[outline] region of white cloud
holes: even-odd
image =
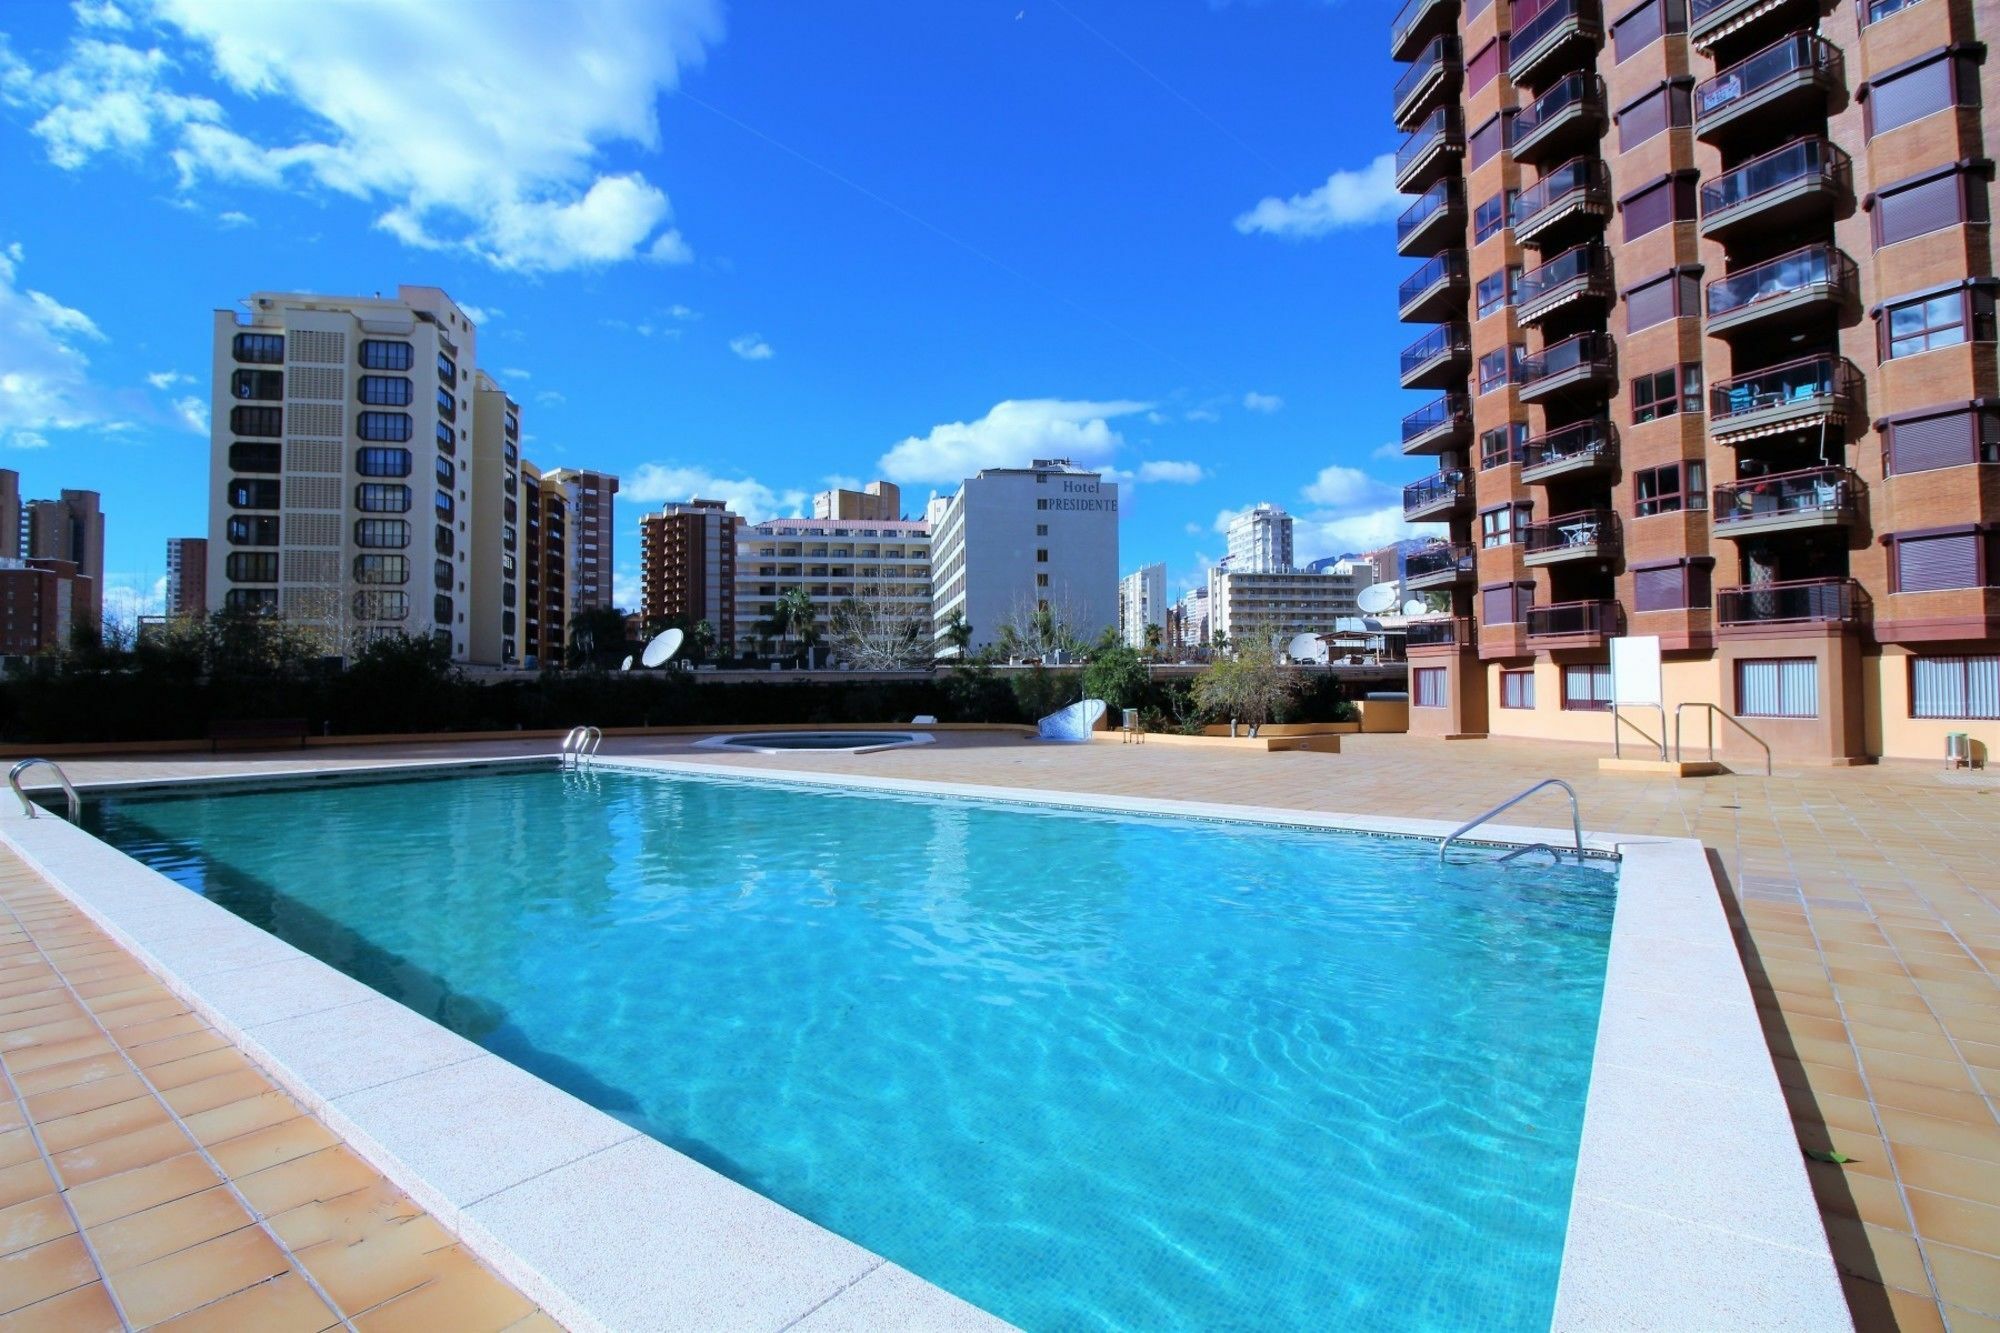
[[[1294,537],[1296,557],[1301,563],[1316,559],[1369,550],[1403,539],[1443,533],[1446,529],[1436,524],[1411,524],[1404,521],[1399,503],[1333,516],[1309,516],[1296,522]]]
[[[1403,457],[1402,445],[1395,441],[1390,441],[1379,445],[1370,451],[1370,457],[1379,460],[1391,460]]]
[[[216,219],[218,223],[227,228],[232,228],[253,225],[254,220],[247,214],[237,210],[229,210],[218,214]]]
[[[91,3],[87,0],[76,0],[72,7],[79,24],[84,27],[97,27],[115,30],[130,29],[132,19],[110,0],[105,0],[101,3]]]
[[[1156,482],[1170,484],[1195,484],[1205,479],[1208,474],[1199,464],[1189,461],[1161,460],[1150,460],[1140,464],[1137,470],[1137,480],[1144,482]]]
[[[526,381],[532,378],[531,373],[525,370],[516,368],[507,368],[500,372],[502,379]]]
[[[635,611],[643,605],[643,593],[637,571],[628,566],[616,568],[613,575],[613,604],[622,610]]]
[[[1225,508],[1219,511],[1211,526],[1215,533],[1226,535],[1236,519],[1254,507],[1254,505],[1245,505],[1234,508]]]
[[[732,352],[740,358],[750,361],[770,360],[774,355],[774,349],[759,335],[752,333],[730,339],[729,346]]]
[[[1374,224],[1395,217],[1408,202],[1396,191],[1394,154],[1381,154],[1362,170],[1335,170],[1320,188],[1285,199],[1267,197],[1234,220],[1235,229],[1243,234],[1262,233],[1296,239],[1319,237],[1341,228]]]
[[[937,424],[927,435],[909,437],[894,446],[877,461],[883,476],[896,481],[930,481],[956,483],[987,467],[1025,467],[1035,458],[1066,457],[1080,464],[1101,463],[1111,458],[1124,441],[1110,420],[1147,411],[1152,404],[1120,400],[1102,402],[1041,399],[1002,401],[977,421]]]
[[[115,416],[107,410],[107,395],[90,381],[88,357],[79,344],[85,341],[104,341],[104,335],[87,315],[37,290],[22,290],[15,281],[24,253],[17,242],[0,252],[0,443],[13,448],[45,447],[48,431],[117,425]]]
[[[684,304],[676,304],[668,308],[667,313],[670,318],[686,321],[697,320],[701,318],[701,313]]]
[[[205,400],[191,395],[174,400],[173,407],[178,420],[191,432],[205,436],[210,435],[210,407]]]
[[[476,326],[485,326],[501,318],[504,312],[497,308],[485,308],[469,303],[459,302],[459,310]]]
[[[193,377],[178,371],[170,370],[150,373],[145,378],[154,388],[164,391],[169,390],[180,384],[193,384]]]
[[[851,490],[860,490],[864,484],[860,478],[842,474],[831,474],[822,478],[822,482],[829,488]]]
[[[128,625],[133,624],[139,616],[164,614],[167,580],[163,575],[147,583],[138,575],[126,573],[112,573],[107,576],[102,595],[104,618]]]
[[[620,498],[643,504],[683,502],[696,497],[728,501],[731,510],[753,522],[800,513],[809,497],[799,489],[776,490],[750,477],[726,478],[701,468],[645,463],[620,482]]]
[[[1263,414],[1274,414],[1284,407],[1284,399],[1277,395],[1250,391],[1245,394],[1242,400],[1243,407],[1252,412]]]
[[[1321,470],[1313,482],[1306,486],[1302,493],[1307,500],[1328,508],[1350,508],[1387,496],[1391,488],[1356,468],[1332,465]]]
[[[547,405],[557,405],[567,402],[566,396],[559,391],[551,389],[547,389],[536,392],[535,400],[538,404]]]
[[[1198,407],[1185,412],[1184,416],[1186,421],[1193,422],[1212,423],[1221,420],[1221,414],[1211,407]]]
[[[499,20],[485,0],[354,0],[325,7],[303,24],[292,7],[223,0],[153,0],[154,18],[178,31],[221,84],[244,99],[284,104],[298,128],[288,143],[261,142],[231,128],[217,102],[176,92],[165,81],[178,62],[165,52],[79,38],[61,67],[29,80],[7,72],[5,94],[44,112],[34,127],[56,164],[74,168],[100,152],[136,153],[157,143],[167,144],[186,190],[208,180],[291,190],[307,182],[378,207],[377,225],[414,247],[472,254],[503,270],[556,271],[638,259],[681,264],[692,258],[664,190],[634,171],[605,172],[602,153],[616,143],[656,152],[662,144],[656,103],[723,33],[719,0],[598,0],[584,7],[510,6]]]

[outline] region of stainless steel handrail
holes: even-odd
[[[1716,704],[1704,701],[1684,701],[1676,705],[1674,712],[1674,762],[1682,762],[1683,753],[1681,736],[1682,710],[1687,707],[1700,707],[1706,710],[1708,722],[1707,731],[1708,753],[1711,763],[1715,759],[1714,719],[1718,715],[1733,725],[1762,749],[1766,756],[1766,777],[1773,777],[1773,754],[1770,746],[1733,715]]]
[[[559,751],[562,768],[579,768],[593,759],[602,743],[603,732],[595,726],[579,725],[571,729],[564,739]]]
[[[1545,788],[1552,786],[1559,787],[1568,794],[1572,807],[1574,851],[1580,861],[1585,851],[1582,840],[1579,800],[1573,787],[1564,780],[1552,777],[1542,780],[1456,829],[1439,842],[1439,864],[1443,863],[1450,844],[1469,831]],[[1559,858],[1560,854],[1557,848],[1547,848]],[[1525,851],[1544,844],[1531,844]],[[1521,854],[1516,851],[1509,856]]]
[[[28,758],[16,763],[9,772],[8,779],[9,786],[21,801],[28,818],[39,818],[39,808],[28,798],[20,779],[24,772],[38,765],[47,766],[53,771],[66,795],[68,818],[74,823],[80,823],[81,803],[77,790],[59,764],[47,758]]]

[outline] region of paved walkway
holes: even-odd
[[[1046,747],[994,733],[946,735],[933,747],[860,756],[800,754],[772,757],[691,751],[678,739],[611,739],[604,752],[672,755],[725,766],[772,767],[1405,816],[1467,819],[1544,775],[1575,783],[1591,830],[1700,837],[1709,848],[1804,1148],[1836,1150],[1853,1160],[1809,1167],[1859,1329],[2000,1330],[2000,783],[1907,765],[1682,780],[1599,774],[1594,749],[1515,742],[1436,742],[1385,736],[1348,737],[1342,755],[1221,753],[1171,746]],[[553,742],[460,746],[417,745],[238,756],[164,756],[68,764],[78,780],[335,766],[475,753],[548,752]],[[1559,793],[1509,816],[1523,823],[1561,824]]]

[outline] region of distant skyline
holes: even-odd
[[[261,289],[366,294],[408,283],[441,286],[480,320],[482,363],[525,407],[526,452],[547,466],[587,466],[620,474],[618,600],[636,605],[639,514],[698,492],[756,519],[799,512],[816,490],[884,477],[902,484],[909,512],[980,468],[1066,455],[1122,482],[1121,571],[1165,561],[1173,591],[1199,580],[1234,512],[1267,501],[1295,514],[1300,562],[1403,537],[1397,488],[1419,470],[1394,449],[1398,419],[1419,400],[1395,387],[1394,352],[1417,332],[1395,321],[1394,190],[1386,0],[1029,0],[740,7],[702,0],[246,5],[222,0],[22,0],[0,13],[0,128],[12,188],[0,220],[0,460],[34,497],[71,485],[103,492],[110,605],[153,610],[164,584],[166,539],[205,533],[209,313]]]

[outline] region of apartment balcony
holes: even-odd
[[[1463,544],[1453,545],[1441,544],[1411,553],[1405,558],[1403,583],[1406,591],[1451,587],[1462,582],[1469,582],[1476,576],[1476,552],[1472,546]]]
[[[1459,7],[1458,0],[1407,0],[1392,22],[1390,55],[1392,59],[1408,61],[1421,51],[1427,39],[1440,33],[1454,31]]]
[[[1688,11],[1688,34],[1690,42],[1697,51],[1706,53],[1721,39],[1767,16],[1793,11],[1801,18],[1818,15],[1818,7],[1803,0],[1690,0]]]
[[[1512,205],[1511,222],[1517,241],[1523,244],[1540,244],[1540,237],[1555,234],[1562,224],[1601,220],[1611,215],[1612,203],[1607,170],[1600,158],[1576,157],[1552,170],[1518,194]]]
[[[1434,38],[1425,46],[1409,69],[1398,79],[1393,92],[1394,121],[1398,127],[1409,127],[1435,105],[1454,96],[1462,80],[1463,66],[1460,39],[1455,35],[1443,34]]]
[[[1556,160],[1594,144],[1606,121],[1604,84],[1596,74],[1573,72],[1560,79],[1538,98],[1518,110],[1513,123],[1510,150],[1517,160],[1538,164]]]
[[[1722,629],[1780,625],[1852,624],[1859,620],[1864,598],[1854,580],[1843,578],[1825,578],[1719,588],[1716,592],[1716,623]]]
[[[1770,234],[1833,210],[1846,191],[1848,157],[1821,136],[1807,136],[1770,151],[1702,185],[1700,193],[1700,234],[1722,240],[1751,228]]]
[[[1749,331],[1762,338],[1805,321],[1822,319],[1837,312],[1854,294],[1856,278],[1855,264],[1841,251],[1829,245],[1812,245],[1715,279],[1707,285],[1707,332],[1713,335]]]
[[[1438,519],[1459,511],[1470,503],[1471,487],[1466,473],[1459,469],[1449,469],[1405,486],[1403,490],[1403,512],[1406,521],[1415,522]]]
[[[1554,344],[1521,360],[1518,393],[1523,402],[1542,401],[1565,389],[1594,388],[1608,389],[1613,380],[1612,347],[1608,335],[1598,332],[1586,332]]]
[[[1514,11],[1512,31],[1508,47],[1508,76],[1517,85],[1529,81],[1536,72],[1550,65],[1573,44],[1586,45],[1601,40],[1603,33],[1602,19],[1596,0],[1551,0],[1529,15],[1523,16],[1524,5]]]
[[[1463,616],[1442,619],[1414,620],[1407,623],[1405,638],[1406,649],[1448,649],[1463,646],[1473,646],[1476,642],[1471,621]]]
[[[1468,288],[1467,271],[1464,250],[1452,249],[1440,253],[1403,280],[1398,289],[1399,317],[1404,322],[1434,323],[1455,314],[1463,315]]]
[[[1563,515],[1541,523],[1527,524],[1521,531],[1525,565],[1541,566],[1572,562],[1609,560],[1619,554],[1620,544],[1616,516],[1609,510],[1589,510]]]
[[[1615,294],[1611,278],[1607,252],[1601,244],[1587,243],[1563,252],[1539,266],[1523,273],[1518,284],[1516,298],[1516,319],[1519,324],[1531,327],[1556,310],[1578,300],[1589,299],[1608,303]]]
[[[1821,107],[1838,82],[1836,47],[1817,34],[1798,31],[1696,85],[1692,99],[1696,138],[1713,143],[1743,130],[1755,133],[1758,127],[1793,125]],[[1767,113],[1752,123],[1753,112]]]
[[[1407,257],[1435,255],[1445,248],[1462,245],[1465,237],[1466,216],[1462,184],[1455,177],[1438,181],[1400,215],[1397,222],[1397,252]]]
[[[1862,485],[1855,473],[1842,467],[1822,467],[1744,479],[1714,487],[1712,514],[1713,531],[1717,537],[1737,538],[1772,532],[1845,526],[1853,522]]]
[[[1524,618],[1527,638],[1541,646],[1583,647],[1598,646],[1619,633],[1620,607],[1615,600],[1581,600],[1527,608]],[[1560,644],[1550,644],[1551,640],[1561,640]]]
[[[1588,420],[1527,440],[1524,446],[1521,478],[1526,483],[1543,483],[1559,478],[1608,470],[1616,461],[1615,437],[1609,421]]]
[[[1710,388],[1709,420],[1711,436],[1716,443],[1733,444],[1764,436],[1811,427],[1829,428],[1843,424],[1852,411],[1854,369],[1845,359],[1828,355],[1799,359],[1719,382]]]
[[[1426,189],[1463,155],[1465,143],[1461,114],[1455,106],[1439,106],[1425,118],[1398,149],[1395,161],[1395,183],[1398,190],[1407,193],[1415,193]]]
[[[1454,384],[1463,384],[1470,359],[1470,346],[1467,326],[1460,320],[1439,325],[1404,349],[1400,358],[1400,382],[1403,388],[1447,388]]]
[[[1405,417],[1401,424],[1402,452],[1406,455],[1434,455],[1450,449],[1463,447],[1469,435],[1471,424],[1470,401],[1464,392],[1453,392],[1441,395]]]

